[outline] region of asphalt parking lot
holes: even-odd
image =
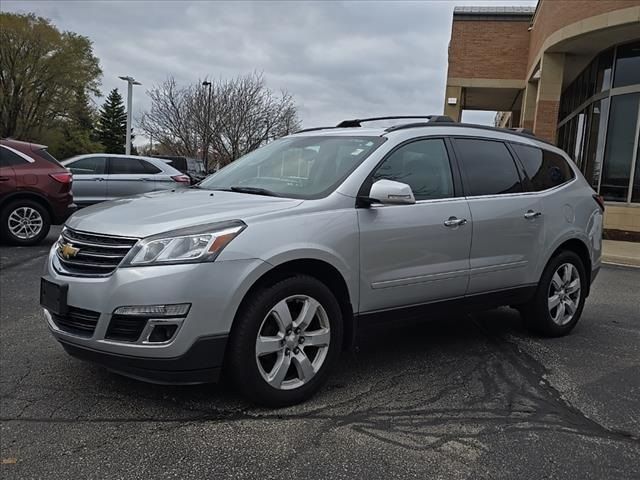
[[[306,478],[401,478],[636,479],[640,477],[640,269],[605,267],[597,280],[580,322],[571,336],[554,340],[532,337],[522,328],[517,312],[506,309],[450,318],[437,318],[418,324],[378,327],[361,340],[358,352],[344,354],[339,369],[319,395],[305,404],[281,410],[265,410],[249,405],[224,384],[181,387],[151,385],[124,378],[67,356],[47,331],[38,303],[39,276],[46,253],[57,231],[51,232],[47,245],[31,248],[0,247],[0,459],[0,476],[4,479],[53,478]]]

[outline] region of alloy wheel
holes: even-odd
[[[294,295],[280,301],[269,310],[260,327],[255,346],[255,357],[261,375],[268,384],[277,389],[289,390],[301,387],[310,381],[317,373],[325,362],[329,350],[330,336],[330,324],[326,311],[318,301],[307,295]]]
[[[38,236],[42,230],[43,226],[43,219],[41,214],[35,209],[31,207],[21,206],[12,211],[7,220],[9,231],[17,238],[24,240],[30,240]]]
[[[563,326],[569,323],[575,315],[580,302],[581,288],[580,274],[575,266],[571,263],[564,263],[557,268],[551,280],[548,295],[548,308],[552,321],[558,325]]]

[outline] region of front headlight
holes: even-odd
[[[127,267],[166,264],[195,263],[213,261],[219,254],[247,225],[240,221],[232,221],[187,228],[167,232],[142,239],[127,255],[120,266]]]

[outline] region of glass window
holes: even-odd
[[[399,148],[392,153],[376,171],[373,175],[373,181],[385,179],[406,183],[411,187],[416,200],[447,198],[454,196],[453,180],[446,148],[442,139],[428,139],[413,142]]]
[[[607,90],[611,88],[611,79],[613,60],[613,49],[611,49],[599,55],[598,60],[598,69],[596,83],[596,91],[599,92]]]
[[[638,42],[626,45],[617,47],[615,71],[614,87],[620,87],[637,84],[640,84],[640,42]]]
[[[632,196],[632,202],[640,203],[640,145],[637,150],[636,157],[635,171],[633,187]]]
[[[156,174],[162,172],[162,170],[157,167],[149,162],[142,160],[138,160],[142,163],[146,173],[151,174]]]
[[[531,189],[534,191],[540,191],[552,188],[567,182],[575,176],[571,168],[566,161],[561,155],[534,147],[527,146],[519,144],[511,144],[522,163],[531,183]]]
[[[6,167],[14,165],[24,165],[29,163],[28,161],[9,149],[3,146],[0,146],[0,167]]]
[[[104,174],[106,170],[106,159],[103,157],[88,157],[90,158],[85,158],[69,163],[68,166],[69,170],[74,174],[79,175],[93,175]]]
[[[295,198],[321,198],[333,191],[366,158],[387,139],[377,136],[366,137],[358,136],[331,136],[323,135],[313,136],[306,135],[282,138],[256,150],[233,162],[209,177],[197,186],[201,188],[213,190],[250,189],[257,193]],[[288,164],[295,159],[293,167]]]
[[[604,144],[605,123],[607,116],[607,112],[606,108],[608,99],[597,101],[590,106],[590,119],[588,129],[588,137],[584,157],[583,174],[592,187],[597,190],[602,160],[602,152]]]
[[[606,200],[626,202],[629,188],[631,166],[640,98],[640,93],[620,95],[611,98],[610,115],[607,130],[607,139],[605,151],[604,162],[600,193]]]
[[[474,139],[455,139],[456,151],[462,162],[466,178],[465,185],[466,195],[471,196],[504,194],[522,192],[522,185],[515,164],[511,155],[504,143],[497,141]]]
[[[143,162],[138,159],[132,158],[127,158],[113,157],[109,159],[109,174],[144,174],[148,173]]]

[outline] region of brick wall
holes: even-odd
[[[616,10],[637,6],[640,2],[636,0],[540,0],[530,37],[531,38],[527,70],[530,68],[545,40],[556,31],[563,27],[590,17]]]
[[[449,63],[448,78],[504,79],[525,79],[526,75],[528,44],[529,46],[528,21],[509,21],[461,20],[454,17],[451,40],[449,48]]]
[[[533,131],[536,136],[555,144],[557,122],[559,107],[559,101],[539,100],[537,104],[536,112],[533,127]]]

